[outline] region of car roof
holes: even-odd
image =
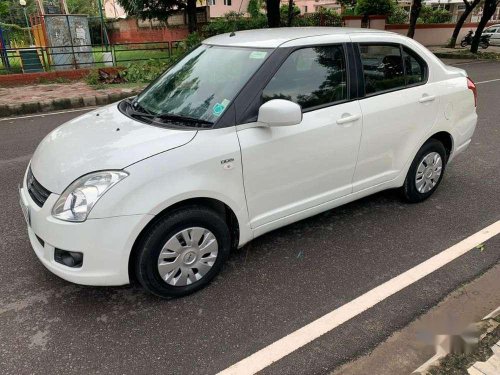
[[[289,41],[303,38],[327,35],[337,35],[342,36],[354,34],[379,34],[395,35],[392,33],[379,30],[355,28],[331,27],[291,27],[289,28],[283,28],[261,29],[241,31],[236,31],[232,33],[221,34],[207,39],[203,41],[204,44],[226,46],[266,48],[276,48]]]

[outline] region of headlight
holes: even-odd
[[[128,176],[128,173],[121,171],[101,171],[85,175],[73,182],[63,193],[56,202],[52,210],[52,215],[56,218],[67,221],[76,222],[82,222],[86,220],[91,210],[102,195],[118,182]]]

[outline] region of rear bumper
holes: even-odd
[[[89,219],[82,223],[70,223],[53,218],[50,211],[59,196],[52,194],[41,208],[37,206],[23,187],[20,191],[20,202],[28,207],[30,220],[28,231],[30,241],[35,253],[44,266],[53,273],[66,280],[78,284],[100,286],[123,285],[129,283],[128,264],[130,253],[135,240],[140,232],[151,219],[152,215],[138,215],[124,216],[100,219]],[[55,248],[63,250],[83,253],[83,265],[79,268],[72,268],[56,262],[54,256]]]

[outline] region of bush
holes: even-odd
[[[204,37],[209,37],[215,35],[236,31],[263,28],[267,28],[267,20],[266,16],[261,14],[254,18],[245,18],[241,13],[231,12],[226,14],[223,18],[219,18],[215,20],[210,22],[202,28],[202,33]]]
[[[29,36],[29,29],[20,27],[19,25],[13,24],[8,24],[0,22],[0,27],[3,31],[5,40],[10,43],[11,46],[15,45],[18,46],[28,46],[30,41]]]
[[[331,9],[320,8],[318,12],[305,15],[298,17],[294,17],[292,25],[295,26],[323,26],[338,27],[342,26],[342,17],[335,11]]]
[[[249,0],[247,11],[250,15],[252,18],[256,18],[260,16],[261,15],[262,1],[263,0]]]
[[[409,22],[409,12],[404,9],[404,8],[397,6],[396,5],[393,9],[392,14],[388,17],[387,22],[389,24],[405,24]]]
[[[288,22],[288,4],[284,4],[280,6],[280,18],[281,24],[282,26],[286,26]],[[296,16],[300,15],[300,8],[295,5],[293,5],[293,16],[292,21]]]
[[[358,15],[362,15],[366,16],[371,15],[389,15],[393,12],[394,4],[391,0],[358,0],[355,10]]]
[[[451,21],[452,15],[450,12],[444,9],[434,9],[430,6],[423,5],[417,22],[425,24],[434,23],[448,23]]]
[[[134,62],[129,64],[126,68],[122,75],[126,80],[127,82],[134,83],[148,83],[152,81],[162,74],[176,59],[173,57],[167,60],[151,60],[144,62]]]

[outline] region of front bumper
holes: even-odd
[[[42,207],[37,206],[24,187],[19,190],[21,205],[26,205],[29,215],[28,233],[30,241],[36,255],[46,268],[58,276],[68,281],[78,284],[100,286],[123,285],[129,283],[128,264],[130,253],[134,242],[140,232],[154,216],[148,215],[135,215],[96,219],[89,219],[81,223],[72,223],[59,220],[52,217],[51,210],[59,195],[51,194]],[[72,268],[56,262],[54,258],[54,248],[83,253],[83,265],[79,268]]]

